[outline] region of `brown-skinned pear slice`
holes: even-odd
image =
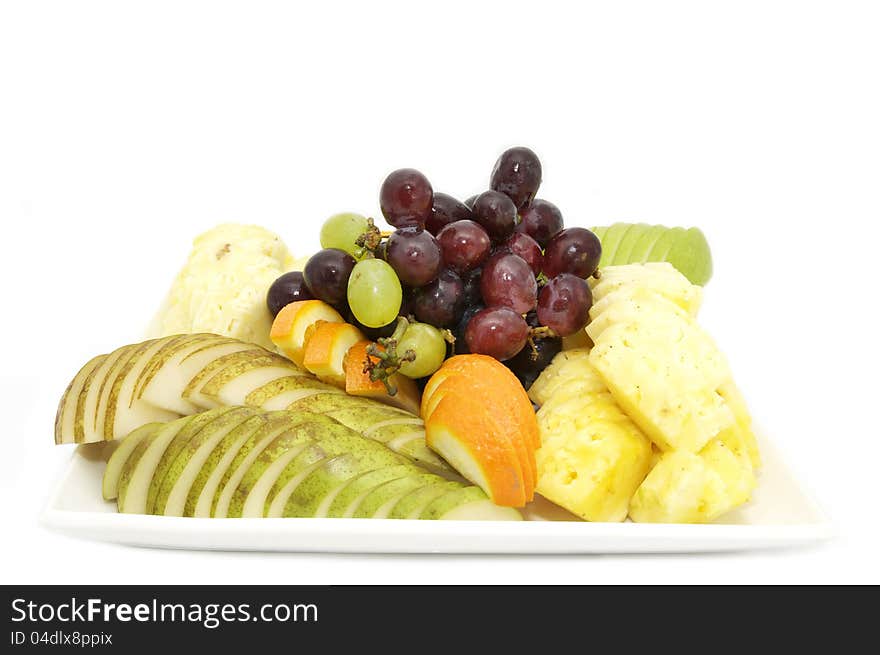
[[[106,355],[100,355],[93,358],[83,366],[73,379],[63,395],[58,407],[55,424],[55,444],[70,443],[75,443],[74,428],[78,404],[87,381],[92,381],[91,373],[106,360]]]

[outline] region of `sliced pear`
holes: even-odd
[[[343,392],[337,388],[319,381],[308,376],[298,374],[285,376],[271,381],[251,391],[244,399],[243,404],[268,410],[278,410],[285,409],[295,401],[320,392],[342,394]]]
[[[330,494],[318,507],[315,515],[319,517],[341,517],[350,518],[363,498],[377,487],[390,481],[409,476],[420,471],[414,464],[407,463],[385,467],[365,473],[354,478]]]
[[[211,503],[211,516],[222,518],[227,517],[233,496],[247,473],[266,447],[273,442],[280,434],[295,428],[298,424],[306,422],[313,423],[336,424],[333,420],[316,414],[284,412],[267,413],[269,424],[247,439],[241,446],[227,469],[222,476]]]
[[[166,447],[157,466],[149,487],[146,508],[146,513],[155,514],[156,500],[165,475],[177,456],[189,442],[193,438],[205,427],[220,419],[233,408],[223,408],[219,410],[204,412],[192,416],[184,428],[180,430]]]
[[[415,426],[424,427],[424,422],[419,417],[399,417],[377,422],[373,424],[367,429],[362,431],[362,435],[372,438],[374,434],[383,432],[385,428],[398,425]],[[381,442],[386,441],[381,434],[374,439]],[[396,436],[396,432],[393,432]]]
[[[146,437],[154,433],[164,426],[160,423],[149,423],[137,429],[120,441],[107,463],[102,480],[102,495],[105,500],[113,500],[117,499],[119,481],[122,470],[130,455]]]
[[[120,356],[113,367],[108,373],[96,408],[95,425],[95,436],[105,440],[110,440],[114,439],[113,424],[118,406],[118,393],[125,376],[141,355],[154,344],[149,341],[129,346],[124,354]],[[153,421],[172,420],[178,416],[160,409]]]
[[[419,488],[395,500],[386,518],[397,519],[418,519],[427,505],[437,498],[453,490],[463,488],[465,484],[455,481],[447,481],[441,484],[431,485]]]
[[[91,443],[103,440],[103,435],[97,432],[97,414],[99,402],[107,383],[107,379],[121,357],[126,356],[132,346],[124,346],[114,351],[107,356],[100,365],[93,370],[84,384],[77,407],[74,430],[75,439],[76,443]]]
[[[479,487],[470,486],[454,490],[436,499],[427,505],[420,515],[420,519],[429,520],[522,520],[522,516],[516,509],[494,505]]]
[[[259,414],[263,421],[255,430],[249,421],[241,424],[225,436],[212,451],[199,472],[188,493],[183,516],[210,517],[212,504],[221,481],[244,444],[259,431],[267,431],[271,434],[277,434],[286,429],[289,421],[281,421],[276,417],[268,419],[266,414]]]
[[[119,511],[123,513],[146,514],[148,492],[157,467],[167,446],[174,438],[194,417],[186,417],[167,424],[142,440],[129,457],[124,465],[119,481],[117,502]]]
[[[86,383],[92,380],[91,373],[103,363],[107,356],[99,355],[88,361],[75,376],[66,390],[59,404],[55,424],[55,444],[75,443],[75,422],[78,404],[83,393]]]
[[[196,479],[216,448],[222,440],[234,430],[240,428],[252,434],[265,424],[265,420],[262,416],[251,414],[242,420],[243,413],[233,420],[232,413],[224,415],[222,420],[213,422],[201,430],[185,447],[178,455],[171,467],[165,475],[156,502],[155,513],[167,516],[184,516],[188,496]]]
[[[170,363],[172,358],[180,353],[180,357],[176,357],[173,365],[179,365],[180,361],[185,355],[182,351],[191,352],[200,346],[196,344],[221,343],[227,343],[233,340],[217,335],[202,333],[188,334],[175,335],[163,338],[164,343],[161,349],[153,355],[140,375],[132,394],[131,403],[141,397],[146,386],[150,384],[157,373]]]
[[[322,422],[304,422],[279,436],[264,450],[244,476],[230,503],[229,516],[258,517],[264,516],[273,499],[269,494],[284,488],[290,480],[304,474],[306,468],[326,458],[357,450],[365,444],[363,437],[339,424],[329,425]],[[315,444],[300,455],[303,448],[295,449],[300,444]]]
[[[313,517],[325,498],[350,480],[363,473],[380,468],[407,463],[405,459],[380,445],[360,437],[361,445],[357,448],[326,460],[295,485],[288,483],[280,484],[284,476],[279,479],[270,495],[272,501],[265,514],[271,515],[273,506],[283,508],[283,517]]]
[[[422,487],[445,482],[444,478],[428,473],[420,472],[386,483],[377,487],[361,499],[354,511],[353,518],[372,518],[378,509],[391,501],[397,501],[407,494]]]
[[[346,412],[356,409],[364,410],[361,415],[367,425],[362,425],[358,428],[351,428],[356,430],[369,428],[375,421],[386,420],[396,417],[413,418],[412,414],[369,399],[355,397],[344,394],[323,393],[310,396],[294,403],[286,409],[293,411],[302,411],[318,413],[326,413],[338,410]]]
[[[216,408],[219,404],[216,400],[201,393],[202,388],[218,373],[229,367],[236,367],[242,364],[247,367],[252,360],[261,360],[266,354],[265,350],[257,346],[251,346],[250,348],[233,350],[217,357],[205,356],[207,361],[199,361],[200,357],[190,357],[194,360],[204,364],[199,370],[189,381],[183,389],[181,395],[185,400],[202,409],[209,409]]]

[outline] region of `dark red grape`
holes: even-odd
[[[397,230],[390,235],[385,250],[385,259],[394,270],[403,284],[413,287],[420,287],[435,279],[440,272],[442,263],[440,247],[436,239],[428,231],[418,227],[410,227]]]
[[[471,196],[464,201],[465,206],[472,211],[476,200],[479,194],[476,194]]]
[[[546,246],[550,239],[563,229],[564,223],[561,211],[553,204],[543,199],[536,199],[521,211],[521,222],[516,228],[518,232],[523,232],[532,237],[542,248]]]
[[[601,244],[597,236],[585,228],[576,227],[564,229],[553,237],[547,245],[545,250],[543,271],[548,278],[552,278],[562,273],[569,273],[585,279],[595,273],[601,257]]]
[[[559,336],[569,336],[584,328],[589,320],[589,311],[592,305],[592,296],[590,288],[585,280],[569,273],[563,273],[551,279],[542,289],[538,297],[537,310],[537,317],[541,325],[548,327]]]
[[[462,274],[462,280],[464,285],[463,298],[464,307],[468,308],[482,303],[482,298],[480,289],[482,269],[475,269],[466,273]]]
[[[489,235],[480,225],[470,220],[462,220],[449,224],[441,230],[437,237],[441,249],[444,266],[460,272],[468,271],[482,264],[490,254],[491,246]]]
[[[395,171],[388,175],[382,185],[380,192],[380,205],[383,215],[388,223],[396,228],[416,226],[423,227],[430,216],[433,202],[433,191],[430,183],[424,175],[415,169],[406,168]]]
[[[304,268],[303,275],[305,283],[312,295],[316,298],[332,305],[345,305],[347,297],[347,287],[349,278],[356,262],[353,257],[343,250],[329,248],[322,250],[311,257]]]
[[[480,311],[471,318],[465,329],[465,338],[469,351],[473,353],[488,355],[502,361],[509,359],[519,353],[526,344],[529,334],[529,328],[522,316],[508,307],[491,307]]]
[[[470,351],[467,345],[465,334],[467,326],[473,316],[474,316],[485,308],[480,302],[466,307],[460,319],[451,331],[455,339],[454,348],[449,350],[454,350],[454,354],[468,354]]]
[[[511,308],[520,314],[526,313],[535,307],[537,295],[537,283],[534,275],[528,264],[520,257],[511,253],[502,252],[492,256],[483,268],[481,278],[481,295],[486,305],[490,307],[503,306]]]
[[[542,269],[543,259],[542,249],[534,239],[525,233],[515,232],[508,239],[499,250],[506,250],[520,257],[528,263],[534,274],[540,273]]]
[[[461,278],[453,271],[446,269],[435,280],[426,286],[416,290],[413,302],[413,312],[419,321],[439,327],[446,327],[452,325],[458,321],[463,311],[462,299],[464,288]]]
[[[517,208],[513,201],[506,195],[497,191],[486,191],[478,196],[474,205],[474,213],[476,220],[486,231],[493,240],[500,241],[504,239],[515,230],[517,219]]]
[[[436,235],[447,225],[460,220],[469,220],[473,219],[473,214],[470,208],[448,194],[436,192],[433,195],[433,204],[431,214],[427,220],[426,224],[426,228],[431,234]]]
[[[530,149],[523,147],[514,147],[504,152],[497,161],[493,169],[490,180],[490,188],[503,193],[510,197],[515,204],[517,208],[521,208],[533,199],[542,180],[542,167],[536,154]]]
[[[299,271],[293,271],[281,275],[270,287],[267,293],[267,307],[274,318],[284,306],[293,302],[304,300],[313,299],[314,297],[305,284],[303,277],[303,273]]]
[[[527,391],[562,348],[562,338],[549,338],[534,339],[535,346],[534,350],[527,344],[518,354],[504,363],[514,373]]]

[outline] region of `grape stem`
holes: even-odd
[[[531,350],[530,357],[531,361],[537,361],[539,354],[535,343],[535,339],[552,338],[559,337],[551,328],[544,326],[539,327],[530,329],[527,343]]]
[[[371,381],[381,381],[384,385],[388,394],[393,397],[397,392],[397,388],[390,379],[396,374],[404,363],[414,361],[417,355],[412,349],[408,349],[402,354],[397,353],[397,347],[404,334],[409,326],[409,322],[405,317],[400,317],[393,333],[390,337],[378,339],[376,343],[370,344],[367,348],[367,357],[364,365],[363,372],[369,375]]]
[[[379,247],[384,236],[382,232],[377,228],[373,219],[367,218],[368,226],[366,231],[356,239],[355,244],[367,251],[375,257],[375,252]]]

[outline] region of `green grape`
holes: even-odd
[[[324,223],[320,232],[320,242],[323,249],[334,248],[343,250],[359,260],[364,254],[365,250],[356,244],[356,240],[368,230],[368,221],[366,217],[355,213],[339,213],[328,218]]]
[[[394,269],[386,262],[380,259],[370,258],[358,262],[354,267],[348,282],[347,295],[349,306],[356,319],[366,327],[377,328],[391,323],[398,315],[402,301],[402,287]]]
[[[431,375],[441,367],[446,355],[446,343],[440,330],[433,326],[425,323],[413,322],[407,328],[397,347],[398,354],[403,355],[408,350],[412,350],[416,356],[414,361],[403,363],[400,368],[400,373],[410,378],[416,379]]]

